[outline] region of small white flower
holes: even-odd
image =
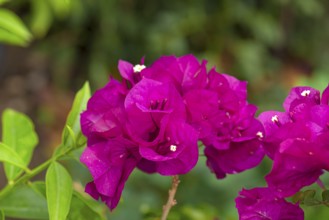
[[[256,134],[257,137],[262,138],[264,137],[262,132],[260,131],[259,130]]]
[[[175,152],[177,150],[177,146],[175,145],[170,145],[170,151]]]
[[[271,119],[272,122],[275,123],[279,121],[278,116],[279,115],[274,115]]]
[[[311,92],[310,90],[305,90],[301,92],[301,96],[305,97],[309,95]]]
[[[138,64],[134,66],[133,69],[135,73],[139,73],[140,72],[145,68],[147,67],[144,65],[143,65]]]

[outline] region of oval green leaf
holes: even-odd
[[[65,220],[69,212],[72,195],[72,180],[70,175],[64,167],[57,162],[53,162],[48,169],[46,175],[46,192],[48,205],[49,219],[52,220]]]
[[[91,220],[89,219],[96,220],[104,220],[106,219],[104,210],[107,209],[104,205],[104,204],[98,202],[91,198],[90,196],[83,192],[75,191],[74,189],[72,196],[69,214],[68,213],[67,220]],[[45,198],[46,198],[46,187],[44,182],[40,181],[37,181],[30,184],[30,186],[38,193]]]
[[[3,130],[2,138],[3,138],[2,142],[8,146],[14,151],[18,154],[23,162],[24,167],[27,167],[31,160],[34,149],[38,143],[38,137],[34,129],[34,126],[31,120],[25,115],[14,110],[10,109],[6,109],[3,113],[2,120],[2,132]],[[20,175],[22,170],[10,164],[5,163],[5,172],[8,179],[11,180],[15,179],[16,177]]]
[[[46,198],[29,186],[27,185],[19,185],[13,190],[0,200],[0,209],[4,211],[5,216],[14,218],[35,219],[47,219],[48,217],[47,205]]]
[[[28,172],[30,172],[29,171],[22,160],[18,154],[6,145],[0,142],[0,161],[5,162],[5,164],[10,164],[20,168]]]
[[[50,28],[52,24],[54,17],[52,13],[49,1],[39,0],[35,0],[31,1],[31,9],[32,11],[30,21],[30,27],[32,32],[35,37],[41,38],[45,36]]]
[[[71,203],[71,206],[69,214],[67,218],[69,220],[77,220],[75,219],[84,220],[91,220],[89,219],[98,220],[105,220],[106,218],[104,214],[104,206],[94,200],[91,200],[90,197],[85,197],[78,192],[74,191]]]
[[[0,9],[0,29],[1,29],[5,30],[22,39],[22,41],[26,44],[31,40],[32,36],[24,24],[18,16],[12,12],[6,9]],[[0,38],[1,40],[1,36]]]
[[[26,46],[27,44],[27,42],[26,41],[15,34],[12,33],[0,27],[0,42],[1,42],[12,45],[22,46]]]
[[[85,143],[85,137],[81,134],[80,123],[80,115],[82,111],[86,109],[87,103],[90,97],[91,96],[90,91],[89,83],[87,81],[82,88],[78,91],[76,95],[70,112],[67,118],[66,125],[65,129],[63,130],[62,137],[62,143],[61,147],[57,151],[57,153],[61,152],[61,150],[68,148],[74,147],[78,147],[80,146],[81,143]],[[74,135],[75,139],[76,137],[75,141],[71,139]],[[79,146],[74,146],[75,144],[79,145]]]

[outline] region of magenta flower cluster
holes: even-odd
[[[125,61],[119,61],[118,69],[123,79],[122,83],[112,78],[104,88],[95,92],[89,101],[86,110],[81,116],[81,125],[83,134],[87,137],[87,146],[80,159],[89,169],[94,180],[86,185],[86,192],[96,199],[101,198],[110,209],[114,209],[119,202],[124,185],[132,171],[137,168],[147,173],[158,173],[162,175],[178,175],[187,173],[196,165],[199,155],[198,142],[200,141],[205,145],[204,153],[207,158],[207,165],[217,178],[223,178],[228,174],[237,173],[258,165],[265,154],[261,141],[264,136],[264,128],[260,121],[254,118],[256,107],[247,102],[246,82],[242,82],[231,76],[219,73],[212,69],[207,72],[206,61],[199,62],[192,54],[180,57],[170,56],[163,56],[150,65],[145,66],[143,61],[135,66]]]
[[[264,139],[264,146],[266,153],[273,161],[273,168],[265,178],[269,187],[262,189],[243,190],[240,195],[236,200],[237,207],[240,215],[240,219],[254,219],[250,216],[256,217],[265,216],[265,219],[287,219],[296,220],[303,219],[303,211],[295,204],[287,203],[284,198],[292,196],[304,187],[309,185],[317,181],[324,170],[329,170],[329,107],[328,103],[329,99],[329,85],[324,91],[320,98],[320,92],[310,87],[299,87],[293,88],[283,104],[285,112],[269,111],[261,113],[259,118],[264,125],[266,137]],[[275,205],[271,206],[268,203],[271,199]],[[272,213],[272,209],[276,209],[276,213]],[[271,192],[271,197],[268,192]]]

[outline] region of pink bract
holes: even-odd
[[[215,173],[218,178],[223,178],[227,174],[237,173],[253,167],[259,164],[264,155],[261,141],[264,136],[264,129],[262,125],[254,116],[257,108],[247,102],[247,83],[226,74],[221,74],[212,69],[208,73],[206,67],[206,61],[199,62],[192,54],[180,57],[170,56],[163,56],[150,65],[145,67],[143,59],[140,64],[135,66],[126,61],[120,60],[118,68],[122,77],[122,82],[113,79],[104,87],[95,92],[89,101],[86,110],[81,115],[81,126],[83,134],[87,137],[87,146],[80,159],[89,169],[93,179],[86,187],[86,191],[95,199],[101,198],[111,210],[115,208],[119,202],[124,185],[132,171],[137,168],[147,173],[158,173],[162,175],[179,175],[188,173],[196,165],[199,156],[198,141],[204,142],[207,164],[211,171]]]

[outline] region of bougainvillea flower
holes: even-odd
[[[162,175],[171,175],[184,174],[191,170],[196,164],[198,159],[198,147],[197,142],[198,138],[198,134],[193,127],[181,121],[174,120],[168,122],[162,137],[159,141],[152,146],[145,147],[141,146],[139,150],[140,154],[143,159],[139,164],[139,168],[149,173],[156,172],[160,173]]]
[[[145,68],[141,74],[143,77],[155,80],[161,82],[170,83],[174,85],[178,91],[182,94],[193,89],[200,89],[205,87],[207,83],[207,78],[206,61],[204,61],[200,64],[198,60],[192,55],[186,55],[181,57],[169,56],[163,56],[154,62],[149,68]]]
[[[325,105],[329,105],[329,85],[328,85],[323,92],[321,98],[321,104]]]
[[[199,90],[194,90],[187,92],[184,96],[184,102],[187,107],[187,118],[188,122],[200,132],[199,137],[203,142],[205,138],[210,138],[216,134],[214,126],[219,123],[223,121],[226,117],[224,111],[218,111],[218,94],[215,92],[203,89],[204,90],[198,89]]]
[[[264,130],[261,123],[253,117],[254,113],[253,108],[246,107],[245,109],[241,110],[240,114],[235,115],[236,123],[232,118],[230,124],[228,123],[223,126],[227,129],[220,129],[221,135],[217,137],[217,140],[211,142],[213,144],[206,144],[205,153],[207,157],[207,166],[215,173],[217,178],[221,178],[225,177],[225,173],[232,174],[240,172],[257,166],[262,160],[264,156],[264,152],[261,139],[263,138]],[[247,114],[248,110],[252,111]]]
[[[258,107],[248,104],[247,99],[246,82],[240,81],[235,78],[225,74],[221,74],[211,69],[208,75],[208,86],[204,89],[197,89],[187,92],[183,97],[186,105],[188,122],[200,132],[199,138],[206,147],[205,152],[207,159],[207,164],[211,171],[215,173],[217,178],[224,178],[226,173],[233,174],[254,167],[259,164],[264,156],[261,140],[264,134],[264,129],[261,123],[254,117]]]
[[[88,145],[91,145],[101,140],[105,140],[109,138],[115,137],[123,133],[123,125],[125,124],[126,118],[124,110],[124,102],[127,92],[127,91],[117,80],[111,79],[109,83],[103,88],[95,92],[88,102],[87,107],[87,111],[84,111],[81,115],[81,129],[83,134],[87,137]]]
[[[296,87],[292,88],[289,94],[285,100],[283,104],[283,106],[286,112],[294,111],[292,110],[298,105],[302,104],[310,106],[320,104],[320,92],[317,90],[310,87],[302,86],[298,87]]]
[[[287,113],[283,112],[270,111],[264,112],[259,115],[259,118],[262,122],[264,126],[266,137],[263,141],[264,149],[266,150],[266,154],[273,160],[275,154],[279,148],[282,141],[295,138],[302,139],[312,139],[313,133],[318,128],[311,123],[299,122],[301,121],[294,122]]]
[[[256,188],[248,190],[244,189],[240,191],[239,196],[235,199],[236,203],[236,207],[238,210],[240,220],[304,220],[304,215],[303,210],[296,204],[289,203],[282,198],[276,196],[272,190],[268,188]]]
[[[87,147],[83,153],[80,159],[89,169],[94,180],[87,185],[86,192],[90,194],[93,198],[97,199],[100,197],[108,206],[111,210],[115,208],[119,201],[124,185],[130,174],[136,166],[139,159],[138,149],[135,144],[123,138],[119,137]]]
[[[239,80],[232,76],[225,74],[216,72],[215,69],[211,69],[209,73],[209,78],[207,87],[209,90],[217,92],[219,95],[219,99],[218,106],[219,104],[219,109],[228,111],[231,115],[232,114],[240,109],[238,108],[245,106],[247,103],[247,82]]]
[[[328,104],[322,104],[320,97],[320,92],[310,87],[294,87],[284,102],[284,107],[287,112],[282,112],[270,111],[264,112],[259,115],[259,119],[263,124],[265,129],[266,137],[264,141],[264,147],[266,150],[269,157],[273,160],[275,152],[278,150],[281,142],[291,138],[305,139],[310,141],[319,135],[327,131],[328,131],[329,115],[329,108]],[[324,100],[326,97],[326,91],[323,94]]]
[[[169,116],[179,120],[180,119],[185,120],[186,116],[185,108],[181,97],[173,85],[168,83],[164,83],[146,78],[142,80],[131,89],[125,100],[125,108],[129,121],[127,126],[132,138],[142,146],[157,144],[161,138],[160,131],[164,131],[162,127],[166,126],[166,122]]]
[[[142,77],[141,74],[141,73],[146,67],[144,64],[144,58],[141,59],[141,64],[139,64],[135,65],[135,66],[128,62],[123,60],[119,60],[118,68],[121,76],[123,77],[123,83],[126,84],[126,87],[129,88],[133,86],[140,81]]]
[[[215,148],[210,146],[206,146],[205,150],[205,154],[207,157],[207,165],[210,169],[215,174],[218,179],[223,178],[228,174],[235,174],[254,167],[258,165],[262,160],[264,156],[264,153],[263,149],[259,147],[260,144],[258,139],[254,138],[253,140],[245,141],[240,143],[234,142],[231,143],[229,149],[225,150],[219,150]]]
[[[86,191],[96,199],[101,198],[112,210],[118,204],[125,182],[135,167],[147,173],[158,173],[162,175],[178,175],[187,173],[196,165],[198,158],[198,141],[202,141],[206,147],[205,154],[208,158],[207,164],[218,178],[222,178],[228,173],[236,173],[256,166],[264,156],[261,140],[264,136],[264,130],[262,125],[254,116],[257,108],[247,102],[246,83],[228,75],[217,73],[214,68],[207,74],[206,61],[199,62],[192,54],[180,57],[170,56],[162,56],[151,65],[145,66],[143,60],[135,66],[126,61],[120,60],[118,68],[123,79],[121,83],[113,79],[103,88],[97,91],[88,102],[87,109],[81,116],[81,125],[83,134],[87,137],[87,146],[80,159],[90,170],[93,180],[86,187]]]
[[[299,191],[302,187],[307,186],[315,182],[323,172],[323,170],[328,170],[329,166],[328,157],[329,159],[329,133],[328,132],[318,136],[313,142],[305,139],[289,139],[281,143],[279,149],[275,154],[273,167],[271,172],[266,176],[266,180],[269,186],[277,191],[277,194],[286,197],[290,196]]]

